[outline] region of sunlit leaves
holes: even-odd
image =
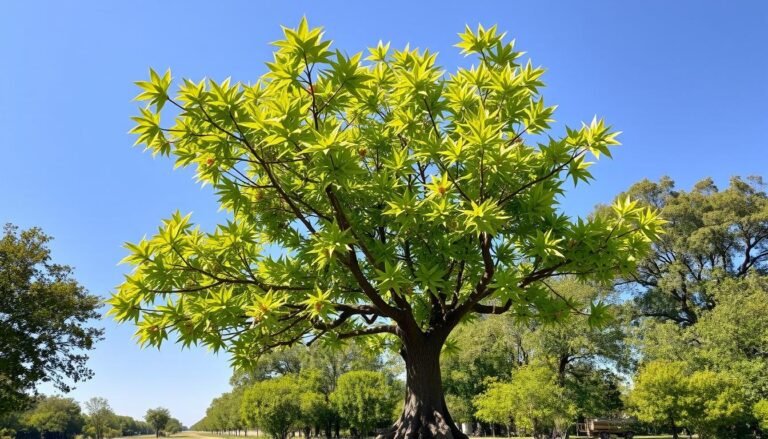
[[[393,291],[399,294],[405,293],[406,294],[412,293],[410,286],[410,281],[405,271],[404,265],[400,262],[393,264],[389,262],[385,262],[384,270],[377,270],[377,276],[374,278],[378,285],[379,290],[383,293],[387,293]]]
[[[461,53],[465,55],[474,54],[481,54],[486,50],[495,45],[501,42],[506,33],[497,34],[497,26],[494,25],[486,30],[482,25],[478,25],[477,31],[473,31],[467,24],[465,31],[459,35],[461,41],[454,46],[462,49]]]
[[[492,235],[497,232],[508,218],[499,207],[497,204],[491,201],[486,201],[480,204],[471,203],[471,209],[462,210],[462,214],[467,230],[478,234],[485,233]]]
[[[134,99],[140,101],[149,101],[150,105],[154,105],[157,112],[161,111],[168,98],[168,91],[172,79],[170,69],[169,69],[161,76],[154,70],[150,68],[150,81],[137,81],[136,84],[143,91]]]
[[[350,250],[350,245],[355,241],[348,230],[342,230],[335,222],[327,225],[324,229],[314,236],[311,245],[310,253],[315,255],[314,263],[320,268],[322,268],[333,262],[336,256],[345,253]]]
[[[279,53],[294,56],[305,61],[309,64],[324,62],[328,61],[332,53],[328,50],[331,44],[330,40],[322,40],[323,32],[322,28],[310,28],[306,17],[301,19],[297,28],[291,28],[283,27],[284,39],[272,43],[279,48]]]
[[[132,118],[137,125],[129,133],[138,135],[135,145],[142,144],[146,145],[146,149],[152,150],[153,155],[161,154],[166,156],[170,154],[171,146],[165,137],[160,126],[160,114],[151,112],[149,109],[140,109],[141,115]]]
[[[508,302],[517,315],[558,320],[572,310],[570,301],[555,297],[539,280],[570,272],[576,279],[607,281],[618,273],[630,273],[661,231],[661,222],[654,211],[624,202],[611,211],[588,219],[568,218],[557,206],[568,185],[591,181],[590,162],[601,155],[609,156],[617,135],[601,118],[561,134],[550,130],[556,106],[546,105],[542,94],[544,69],[520,58],[524,55],[495,27],[466,28],[458,45],[464,55],[473,55],[473,65],[447,74],[438,63],[437,53],[407,46],[399,50],[381,42],[364,54],[335,49],[321,31],[302,19],[295,28],[285,28],[264,76],[248,83],[228,79],[181,80],[175,93],[170,90],[171,76],[150,71],[150,80],[139,82],[139,99],[150,103],[134,119],[137,142],[157,154],[173,156],[177,167],[193,167],[200,183],[210,185],[228,219],[208,234],[190,223],[190,218],[177,214],[166,220],[155,235],[127,246],[129,254],[123,261],[135,267],[110,300],[115,318],[137,322],[141,341],[155,346],[174,334],[183,345],[199,342],[213,349],[228,349],[239,366],[266,350],[318,338],[319,343],[340,343],[339,335],[367,327],[372,316],[385,317],[382,308],[407,309],[423,330],[448,315],[450,309],[460,309],[473,294]],[[351,305],[373,307],[340,321],[340,309]],[[599,306],[593,310],[597,320],[603,311]],[[377,291],[382,302],[371,299]]]

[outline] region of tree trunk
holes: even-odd
[[[467,439],[452,419],[446,406],[441,379],[439,360],[441,349],[446,337],[433,334],[424,334],[418,329],[404,333],[402,337],[404,347],[401,352],[406,368],[406,392],[403,412],[390,431],[377,437],[377,439]]]

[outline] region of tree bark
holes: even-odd
[[[441,379],[439,359],[441,350],[446,337],[442,335],[423,333],[417,328],[402,334],[403,347],[401,353],[406,365],[406,391],[403,412],[390,431],[377,437],[377,439],[467,439],[466,435],[457,427],[446,406]]]

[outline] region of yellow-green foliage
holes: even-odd
[[[491,423],[510,424],[513,420],[517,428],[537,432],[541,431],[545,428],[554,427],[559,428],[568,423],[575,414],[576,408],[568,399],[565,394],[565,389],[558,385],[555,375],[550,368],[540,365],[525,365],[514,372],[510,382],[492,382],[484,393],[475,398],[476,415],[478,419]]]
[[[748,408],[744,403],[745,398],[742,393],[743,383],[738,382],[738,378],[728,373],[703,370],[692,371],[686,362],[672,362],[654,361],[643,366],[635,377],[634,386],[628,398],[629,405],[640,420],[670,427],[686,427],[698,433],[700,437],[715,437],[721,427],[726,428],[746,419]]]
[[[379,372],[367,371],[351,371],[340,376],[335,390],[331,397],[332,402],[341,417],[358,431],[356,432],[363,437],[367,436],[377,424],[388,424],[393,420],[394,408],[402,395],[394,393],[396,388],[387,384],[385,375]]]
[[[768,429],[768,400],[760,400],[754,405],[753,409],[753,413],[759,424],[762,429]]]
[[[549,131],[555,107],[545,105],[541,93],[544,69],[520,60],[522,53],[496,28],[468,29],[460,35],[459,49],[478,63],[449,73],[438,65],[436,53],[407,47],[397,51],[382,43],[364,53],[350,54],[333,49],[321,30],[301,21],[297,28],[286,28],[266,74],[254,82],[181,80],[174,92],[172,74],[151,72],[149,80],[139,82],[139,100],[149,103],[135,119],[138,142],[157,155],[174,157],[177,166],[196,168],[199,181],[213,187],[230,220],[208,233],[179,212],[164,221],[157,233],[130,245],[125,262],[135,267],[109,301],[114,318],[137,324],[140,343],[158,346],[171,335],[184,345],[197,343],[231,352],[236,366],[251,366],[259,355],[275,347],[319,339],[331,344],[355,335],[398,334],[397,326],[451,328],[471,312],[500,312],[511,309],[520,315],[557,321],[577,305],[566,297],[556,297],[538,281],[570,272],[579,280],[610,280],[618,273],[630,273],[660,232],[661,221],[654,212],[627,198],[616,203],[610,213],[589,218],[569,218],[556,208],[567,185],[590,181],[590,157],[609,156],[619,134],[599,118],[560,134]],[[605,304],[594,303],[586,309],[594,325],[607,319]]]

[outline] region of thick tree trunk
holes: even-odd
[[[380,436],[376,439],[429,439],[433,438],[446,439],[468,439],[456,425],[447,409],[443,392],[439,361],[440,353],[445,338],[433,335],[431,337],[416,330],[402,337],[404,345],[401,354],[405,360],[406,370],[406,391],[404,407],[401,416],[389,432]]]

